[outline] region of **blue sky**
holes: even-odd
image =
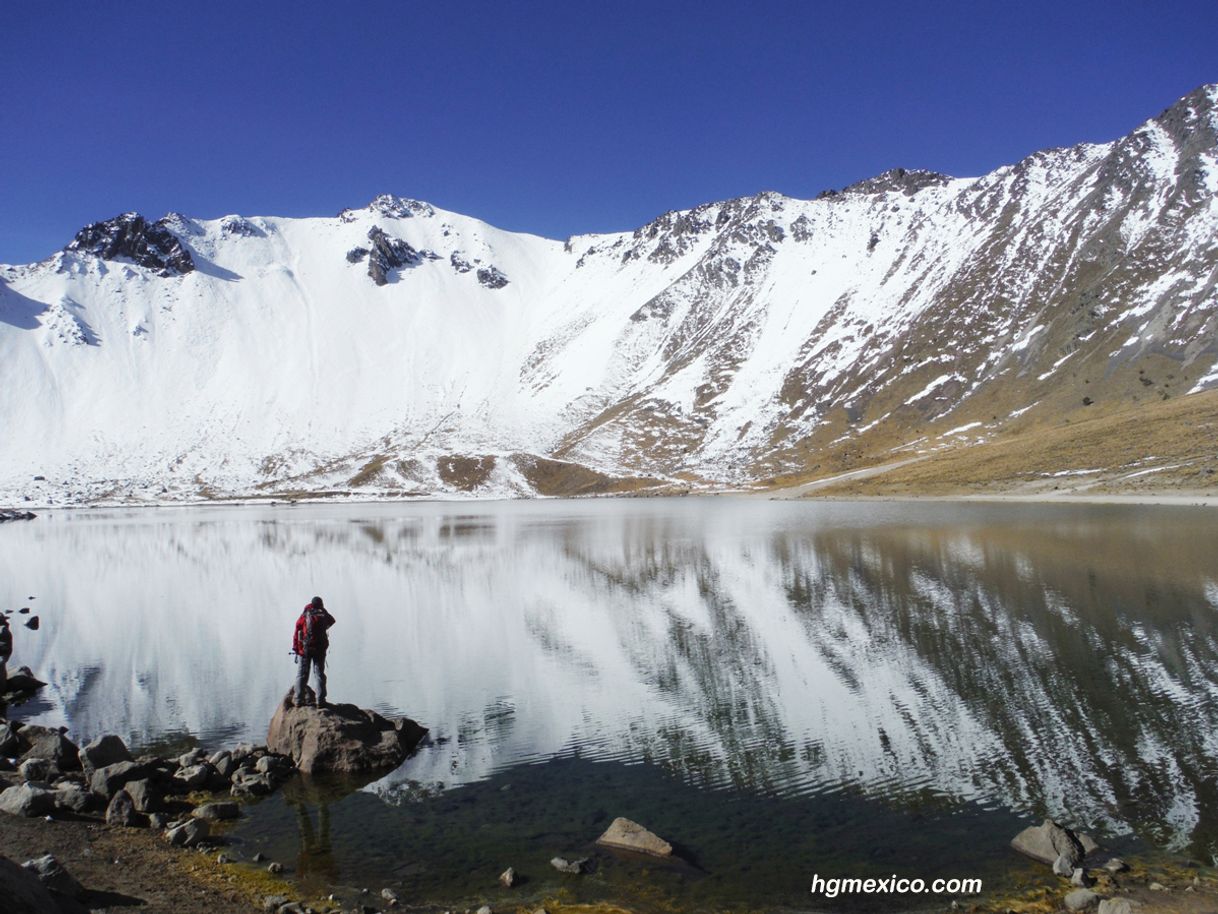
[[[0,263],[40,259],[67,242],[80,226],[131,209],[156,218],[171,209],[207,218],[225,214],[328,215],[386,192],[415,197],[510,228],[561,238],[573,233],[634,228],[666,210],[768,189],[805,197],[900,165],[976,175],[1045,147],[1116,138],[1202,83],[1218,81],[1218,2],[1104,0],[940,3],[488,3],[93,2],[5,4],[0,73]]]

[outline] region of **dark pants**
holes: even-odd
[[[298,657],[298,671],[295,691],[297,704],[302,703],[311,667],[314,671],[317,684],[316,697],[318,704],[326,702],[326,695],[325,652],[313,656],[305,655]]]

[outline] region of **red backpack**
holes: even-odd
[[[292,646],[292,652],[300,656],[313,655],[319,650],[324,651],[328,646],[326,614],[324,610],[315,610],[310,603],[304,609],[295,624]]]

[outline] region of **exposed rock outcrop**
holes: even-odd
[[[409,718],[390,720],[372,710],[359,708],[351,704],[327,705],[323,707],[296,706],[290,691],[276,710],[268,729],[267,746],[271,751],[290,757],[303,773],[330,772],[348,774],[390,769],[400,764],[422,739],[428,730]]]
[[[166,226],[163,220],[151,224],[139,213],[129,212],[105,221],[91,224],[81,229],[64,250],[95,255],[105,260],[126,259],[142,267],[156,271],[161,276],[185,275],[195,270],[195,265],[190,253]]]

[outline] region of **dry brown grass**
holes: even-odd
[[[837,483],[815,490],[816,496],[879,496],[1065,492],[1093,493],[1218,492],[1218,391],[1208,391],[1184,397],[1148,402],[1095,417],[1034,428],[987,443],[955,447],[876,476]]]

